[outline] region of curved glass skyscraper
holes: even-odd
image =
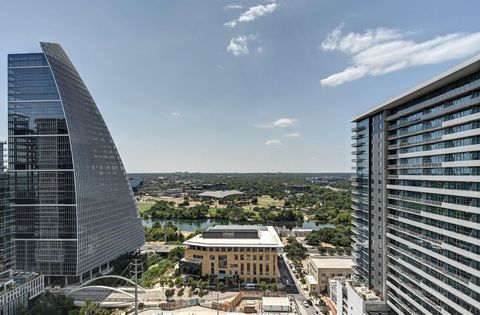
[[[119,155],[105,123],[93,99],[75,68],[59,44],[41,43],[42,53],[8,55],[8,119],[9,141],[9,167],[13,188],[13,203],[16,225],[16,267],[21,270],[36,271],[52,277],[60,277],[67,282],[79,281],[107,267],[109,262],[121,255],[139,248],[144,242],[144,233],[126,173]]]

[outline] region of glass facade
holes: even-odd
[[[480,176],[480,128],[480,88],[478,84],[480,72],[475,72],[466,77],[392,110],[388,117],[388,158],[387,162],[388,216],[387,228],[388,246],[388,280],[390,303],[405,314],[480,314]]]
[[[0,155],[1,159],[0,164],[0,278],[8,278],[10,275],[14,265],[14,216],[10,201],[11,197],[10,190],[9,175],[6,171],[6,162],[4,159],[6,156],[6,142],[0,142]]]
[[[370,275],[370,258],[369,249],[370,239],[369,235],[370,209],[370,151],[369,147],[370,135],[370,123],[368,118],[356,123],[356,128],[353,128],[354,135],[352,136],[354,152],[352,150],[355,172],[352,182],[353,188],[352,192],[353,196],[352,203],[353,210],[352,217],[354,246],[353,244],[354,268],[354,275],[361,283],[369,283]]]
[[[101,114],[82,80],[60,45],[41,42],[42,53],[8,55],[8,117],[9,139],[9,164],[14,190],[13,202],[16,224],[16,261],[18,269],[38,271],[48,276],[68,276],[72,279],[76,279],[125,253],[135,250],[144,243],[143,230],[134,199],[122,162]]]
[[[377,236],[385,238],[383,256],[387,303],[395,314],[456,314],[480,314],[480,97],[480,73],[477,66],[460,69],[463,74],[441,81],[447,83],[431,82],[429,92],[421,93],[415,92],[417,96],[404,102],[395,99],[395,105],[388,104],[357,120],[353,138],[358,142],[364,138],[368,128],[372,134],[367,141],[354,152],[357,172],[354,182],[354,222],[356,230],[369,229],[371,251],[370,258],[376,258],[372,253],[378,247],[374,245],[375,235],[375,213],[376,203],[383,199],[382,214],[377,221],[384,221],[383,232]],[[356,271],[360,279],[370,276],[370,285],[375,287],[373,278],[380,275],[363,267],[364,241],[356,231],[356,249],[354,253],[357,262]],[[376,151],[380,144],[375,142],[373,132],[374,119],[383,114],[384,157],[381,162],[374,159],[382,153]],[[377,188],[372,186],[382,178],[375,178],[378,172],[383,172],[383,184]],[[358,196],[362,196],[369,192],[368,207],[363,205]],[[363,217],[363,209],[370,209],[370,222]],[[374,168],[383,161],[384,167]],[[368,158],[370,162],[363,164],[363,159]],[[366,175],[360,172],[369,168]],[[365,152],[371,155],[361,156]]]

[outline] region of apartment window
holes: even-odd
[[[265,258],[266,261],[269,261],[270,257],[269,255],[266,255]]]
[[[259,255],[258,258],[259,256],[259,260],[263,260],[263,255]]]
[[[234,255],[234,260],[237,261],[238,259],[238,255]]]
[[[244,255],[240,255],[240,260],[244,260]]]
[[[210,260],[212,260],[210,261],[215,260],[215,256],[214,255],[210,255]]]

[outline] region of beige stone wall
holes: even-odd
[[[225,271],[225,275],[233,275],[238,274],[243,282],[254,282],[261,283],[262,281],[269,282],[275,282],[277,277],[277,262],[278,256],[276,251],[255,252],[251,251],[207,251],[195,249],[187,248],[185,252],[185,258],[190,259],[195,258],[202,259],[202,276],[218,275],[221,271]],[[225,262],[225,258],[227,262],[223,266],[219,266],[220,263]],[[219,256],[223,257],[220,262]],[[235,248],[230,249],[235,250]],[[212,269],[213,262],[213,271]]]

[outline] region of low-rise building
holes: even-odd
[[[287,313],[291,312],[292,308],[289,301],[288,297],[263,297],[262,300],[262,308],[263,312],[273,312],[278,314],[279,313]]]
[[[328,292],[329,279],[336,277],[349,277],[352,273],[353,259],[349,256],[332,256],[310,255],[308,263],[308,269],[309,273],[312,277],[307,277],[307,286],[310,292]]]
[[[0,280],[0,314],[5,315],[15,315],[21,307],[28,307],[31,300],[43,292],[44,288],[44,276],[33,272],[17,272],[7,279]]]
[[[359,283],[344,277],[329,279],[329,286],[330,298],[332,301],[338,315],[386,315],[390,314],[388,306],[386,304],[378,294]]]
[[[246,283],[276,283],[278,272],[278,256],[283,250],[283,244],[273,227],[267,226],[218,225],[209,228],[202,233],[182,243],[186,246],[185,256],[180,263],[180,268],[183,273],[211,279],[218,278],[222,279],[229,278]]]

